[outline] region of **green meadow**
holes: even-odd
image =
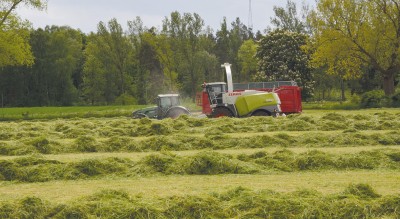
[[[317,110],[307,109],[303,113],[281,117],[220,118],[212,119],[195,116],[182,116],[174,120],[131,119],[129,115],[136,107],[119,107],[24,108],[0,109],[0,163],[0,218],[400,218],[400,109],[338,110]],[[23,117],[23,112],[29,112],[27,117]]]

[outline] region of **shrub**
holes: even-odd
[[[391,97],[392,101],[392,106],[395,107],[400,107],[400,91],[397,92]]]
[[[128,94],[123,94],[116,98],[116,99],[114,103],[116,105],[136,105],[137,103],[137,99],[132,96]]]
[[[390,106],[390,99],[386,96],[382,90],[375,90],[373,91],[367,92],[362,95],[360,104],[362,108],[378,108],[388,106]]]

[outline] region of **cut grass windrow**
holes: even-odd
[[[7,218],[135,218],[382,218],[386,217],[395,218],[400,216],[399,207],[400,195],[380,196],[369,184],[351,184],[340,193],[329,195],[323,195],[313,190],[300,190],[290,193],[280,193],[269,190],[256,191],[242,187],[238,187],[221,193],[204,194],[193,196],[172,196],[147,202],[140,197],[130,196],[127,192],[119,190],[104,190],[65,204],[59,204],[31,196],[14,201],[0,203],[0,218]]]
[[[296,133],[284,132],[231,135],[221,133],[217,134],[194,135],[186,134],[162,135],[143,138],[124,136],[115,136],[107,138],[97,138],[87,135],[80,136],[73,139],[59,139],[43,135],[38,137],[35,136],[22,138],[18,140],[0,141],[0,155],[13,156],[35,154],[56,154],[98,152],[140,152],[163,151],[179,151],[209,149],[219,150],[223,149],[270,148],[278,147],[285,148],[291,148],[304,147],[311,148],[334,147],[384,146],[391,146],[400,145],[400,131],[355,132],[346,133],[340,132],[322,132]]]
[[[189,156],[179,156],[175,154],[167,152],[149,155],[144,157],[137,162],[131,160],[127,158],[112,157],[104,159],[87,159],[76,162],[69,162],[67,163],[55,160],[51,160],[33,156],[10,159],[0,161],[0,180],[5,181],[40,182],[55,180],[68,180],[87,179],[96,177],[115,176],[131,177],[157,174],[166,175],[176,174],[181,175],[204,175],[227,174],[261,174],[273,171],[293,172],[302,171],[329,170],[385,169],[400,169],[400,150],[395,149],[363,151],[357,153],[345,154],[334,154],[316,150],[312,150],[302,153],[296,153],[286,149],[269,153],[261,151],[253,154],[239,154],[235,156],[209,151],[205,151]]]

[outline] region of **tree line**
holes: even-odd
[[[141,18],[137,17],[123,25],[115,19],[105,22],[99,22],[96,32],[88,33],[65,26],[48,26],[44,28],[32,29],[13,12],[18,3],[23,3],[38,9],[44,9],[47,2],[36,0],[6,0],[1,3],[0,44],[0,93],[2,106],[51,106],[129,104],[150,104],[157,94],[163,93],[178,92],[184,96],[193,99],[204,81],[211,82],[224,80],[224,70],[219,66],[226,62],[232,63],[234,82],[285,80],[295,80],[303,89],[303,98],[310,100],[318,98],[325,99],[330,90],[338,88],[342,90],[342,98],[345,99],[344,89],[350,89],[353,94],[359,94],[376,89],[383,89],[387,95],[393,95],[399,79],[400,61],[399,55],[400,35],[400,26],[396,20],[400,18],[399,2],[394,0],[351,0],[344,4],[338,0],[321,0],[317,2],[317,8],[309,10],[306,6],[299,12],[295,3],[289,0],[286,7],[274,7],[275,16],[271,18],[272,28],[266,25],[267,31],[255,33],[238,18],[230,23],[224,18],[218,30],[214,31],[206,25],[199,14],[173,12],[163,20],[161,28],[143,26]]]

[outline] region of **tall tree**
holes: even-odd
[[[101,75],[95,76],[98,77],[104,77],[105,85],[102,89],[104,93],[106,102],[109,104],[114,103],[117,97],[122,97],[126,95],[131,95],[134,93],[132,85],[133,81],[132,65],[134,52],[132,44],[126,36],[121,26],[116,19],[112,19],[106,24],[102,22],[99,22],[97,34],[89,38],[88,47],[85,53],[87,58],[95,59],[94,61],[86,62],[84,71],[86,80],[94,77],[87,77],[88,74],[96,74],[96,72],[90,72],[92,71],[101,68],[105,71],[104,75],[102,76],[102,72],[97,72]],[[95,85],[92,83],[86,83],[89,81],[86,81],[84,86]],[[94,90],[91,88],[85,88],[85,90]],[[87,66],[92,64],[95,66]]]
[[[206,38],[203,33],[204,22],[202,18],[197,14],[184,13],[183,16],[176,12],[171,13],[171,17],[164,20],[163,33],[168,36],[173,54],[172,58],[174,61],[177,74],[177,79],[181,88],[191,97],[194,99],[196,91],[199,86],[200,82],[204,77],[204,73],[196,69],[196,64],[199,53],[203,51],[201,40],[201,38]]]
[[[4,68],[1,74],[2,81],[11,85],[6,87],[4,94],[7,99],[7,103],[11,106],[39,106],[62,105],[71,105],[77,101],[77,89],[73,83],[72,75],[77,72],[82,62],[82,32],[66,27],[60,27],[52,26],[32,31],[30,38],[30,44],[32,48],[32,52],[35,58],[35,62],[32,66],[26,67],[11,66]]]
[[[257,71],[257,60],[255,56],[256,56],[257,50],[257,45],[254,41],[250,39],[243,42],[238,52],[238,58],[240,63],[241,69],[241,77],[243,81],[249,81]]]
[[[238,57],[238,52],[240,48],[244,41],[250,39],[252,36],[251,31],[241,22],[238,17],[234,22],[231,23],[231,27],[232,28],[228,29],[226,18],[225,17],[221,24],[221,28],[216,34],[216,40],[217,40],[215,52],[221,63],[229,62],[232,65],[233,77],[234,80],[241,81],[241,72],[240,74],[241,69]]]
[[[103,62],[98,58],[97,54],[101,54],[101,47],[94,43],[89,43],[85,50],[85,62],[83,72],[83,81],[82,92],[85,97],[86,101],[87,101],[92,105],[98,104],[106,102],[105,96],[106,96],[105,92],[106,82],[106,69]],[[96,34],[91,34],[88,38],[89,41],[95,42]]]
[[[275,17],[271,17],[271,22],[276,28],[281,29],[287,31],[301,33],[306,33],[307,31],[307,26],[306,21],[301,19],[301,17],[298,13],[296,3],[290,0],[288,0],[287,3],[286,8],[276,6],[275,5],[273,9],[275,14]],[[308,6],[306,6],[302,8],[306,11],[307,7]]]
[[[240,82],[244,79],[241,78],[242,73],[241,72],[240,62],[238,56],[238,52],[240,48],[244,41],[245,41],[251,38],[250,37],[249,33],[252,33],[247,28],[240,20],[239,18],[235,18],[237,19],[235,21],[231,23],[231,27],[232,27],[229,34],[230,48],[229,54],[231,55],[232,62],[231,62],[233,70],[237,72],[234,75],[234,79],[235,77],[238,82]]]
[[[216,45],[215,52],[218,58],[219,58],[219,62],[223,63],[228,62],[232,62],[231,57],[230,53],[229,55],[230,48],[229,31],[226,18],[225,16],[221,24],[220,30],[216,32]]]
[[[33,32],[31,39],[32,50],[35,57],[35,63],[30,70],[31,72],[32,81],[30,84],[32,94],[31,98],[36,100],[38,105],[71,105],[77,100],[77,90],[73,83],[72,76],[78,69],[82,60],[82,32],[66,27],[61,27],[53,26],[51,27],[47,27],[43,30],[39,29]]]
[[[21,20],[15,13],[16,8],[21,4],[41,10],[46,7],[46,1],[40,0],[2,0],[0,3],[0,66],[25,65],[29,65],[33,64],[33,57],[30,50],[29,39],[29,30],[30,26],[29,22]]]
[[[329,73],[343,75],[343,77],[349,78],[363,75],[363,69],[367,69],[370,66],[376,70],[383,79],[383,89],[386,95],[390,95],[394,93],[395,89],[395,80],[396,76],[400,70],[400,3],[398,0],[351,0],[347,1],[335,0],[320,0],[315,11],[310,16],[314,30],[316,51],[313,56],[313,62],[315,66],[322,66],[327,65]]]
[[[283,30],[276,30],[266,35],[261,41],[257,50],[257,55],[259,66],[259,72],[265,75],[266,79],[270,81],[283,80],[292,80],[297,82],[303,89],[302,94],[304,98],[308,98],[312,96],[313,92],[313,75],[309,66],[310,56],[303,48],[307,43],[307,36],[304,34],[282,31]]]
[[[162,84],[163,84],[164,78],[160,63],[157,57],[157,53],[156,48],[152,47],[156,44],[156,28],[147,29],[147,27],[143,26],[143,23],[140,17],[136,17],[136,19],[128,22],[129,32],[129,36],[135,50],[134,56],[134,82],[136,91],[136,95],[139,104],[145,104],[154,99],[157,94],[164,92]]]

